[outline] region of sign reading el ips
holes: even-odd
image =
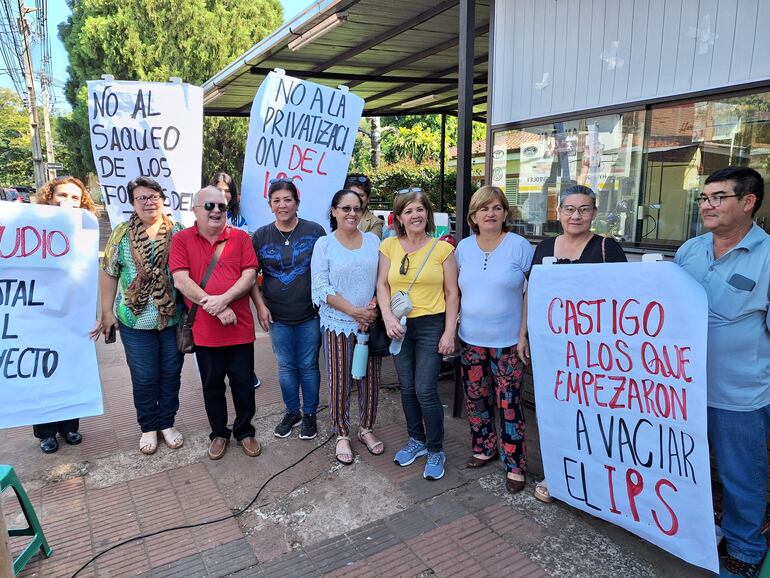
[[[140,176],[151,177],[160,183],[165,193],[164,205],[169,216],[189,226],[194,220],[192,212],[192,196],[200,187],[200,173],[202,162],[202,88],[180,83],[160,83],[117,81],[88,81],[88,103],[91,145],[105,204],[113,227],[118,223],[126,220],[133,210],[128,198],[127,182]]]

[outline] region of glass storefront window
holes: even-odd
[[[636,228],[636,202],[639,190],[645,115],[644,110],[555,123],[496,133],[492,158],[492,184],[503,188],[510,203],[521,233],[538,236],[556,235],[560,232],[556,213],[560,192],[573,184],[589,186],[596,192],[598,213],[592,228],[597,233],[611,236],[621,241],[634,241]]]
[[[703,233],[695,199],[703,188],[706,177],[716,170],[732,165],[753,167],[770,184],[770,91],[748,95],[715,97],[702,101],[671,105],[657,105],[649,109],[495,132],[492,156],[492,184],[502,188],[508,198],[521,234],[533,236],[550,236],[560,233],[556,212],[560,192],[573,183],[589,186],[596,192],[598,212],[592,230],[624,242],[675,249],[686,240]],[[766,200],[754,219],[770,233],[770,200]]]

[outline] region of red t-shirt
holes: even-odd
[[[199,285],[219,243],[228,241],[204,289],[208,295],[221,295],[236,283],[244,270],[257,268],[257,259],[249,235],[243,231],[227,226],[215,243],[211,243],[199,233],[197,223],[173,236],[169,257],[169,268],[172,273],[181,270],[188,270],[192,280]],[[223,325],[218,318],[209,314],[199,306],[193,323],[193,339],[195,344],[206,347],[228,346],[253,342],[255,340],[253,316],[250,307],[249,292],[230,303],[229,307],[234,311],[238,322],[234,325]],[[185,298],[188,309],[193,305]]]

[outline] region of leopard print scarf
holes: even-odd
[[[135,212],[129,220],[127,230],[131,252],[137,271],[137,275],[125,291],[124,301],[134,315],[140,315],[145,308],[150,296],[157,307],[159,314],[158,326],[160,330],[165,329],[169,320],[176,313],[176,305],[168,275],[168,259],[174,223],[163,213],[162,222],[154,241],[150,240],[146,232],[146,227]]]

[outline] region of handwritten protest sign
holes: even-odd
[[[272,179],[292,179],[299,191],[301,204],[300,214],[303,218],[315,221],[328,228],[329,224],[327,215],[332,195],[342,187],[351,156],[364,103],[363,99],[343,89],[335,89],[288,76],[276,71],[269,73],[260,87],[253,102],[244,164],[241,209],[251,231],[274,220],[267,201],[267,192]]]
[[[151,177],[160,183],[166,194],[165,206],[167,215],[189,227],[195,219],[192,210],[192,196],[201,186],[203,105],[201,88],[180,83],[160,83],[98,80],[88,82],[88,108],[92,151],[103,197],[113,228],[119,223],[127,220],[133,210],[128,198],[126,186],[129,181],[140,176]]]
[[[672,262],[534,266],[530,279],[528,324],[543,463],[550,494],[562,501],[623,527],[691,563],[716,571],[718,567],[712,506],[706,423],[706,367],[707,301],[701,286]]]
[[[0,428],[34,424],[101,414],[103,410],[95,347],[88,334],[95,321],[97,293],[98,251],[98,222],[88,211],[31,204],[4,203],[0,218]]]

